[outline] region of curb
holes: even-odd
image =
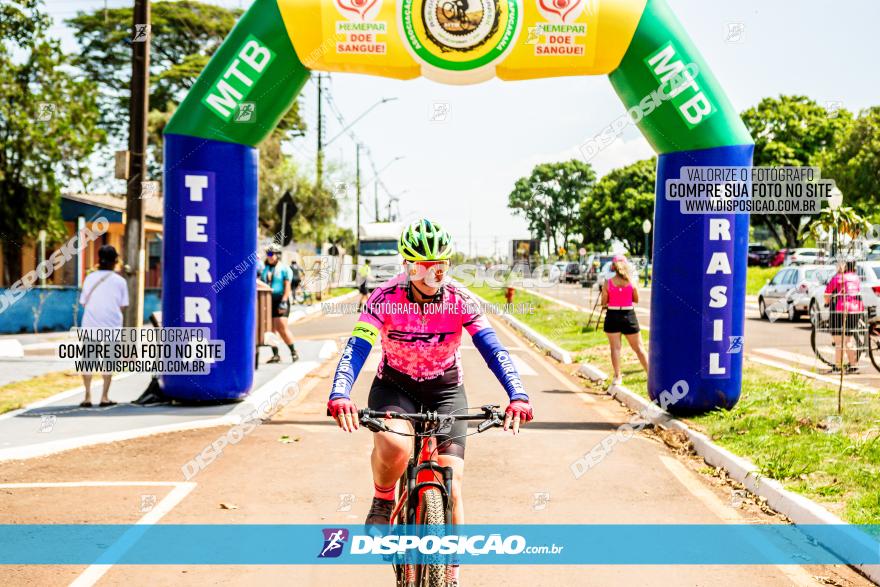
[[[564,364],[571,364],[572,360],[569,352],[563,349],[519,320],[506,312],[496,315],[514,329],[519,332],[541,349],[551,355],[551,356]],[[489,302],[477,294],[469,292],[483,304],[487,306],[492,306]]]
[[[695,450],[709,465],[725,469],[731,478],[740,483],[752,493],[766,499],[768,506],[787,517],[796,525],[850,525],[817,503],[784,488],[778,481],[764,477],[753,463],[717,445],[703,434],[693,430],[684,423],[662,410],[654,403],[636,394],[624,386],[612,386],[606,392],[630,409],[640,414],[656,426],[667,429],[680,431],[687,435]],[[834,545],[824,545],[826,549],[837,553],[858,552],[877,545],[865,535],[865,543],[854,539],[851,532],[842,532]],[[855,565],[848,565],[856,568],[875,583],[880,583],[880,565]]]
[[[200,429],[221,426],[236,426],[292,383],[298,386],[294,398],[299,394],[298,383],[320,366],[322,362],[337,352],[336,344],[332,341],[326,341],[319,351],[320,361],[300,361],[289,366],[263,385],[251,392],[227,414],[221,416],[204,418],[190,421],[97,434],[21,447],[0,450],[0,462],[25,460],[32,458],[46,456],[78,448],[127,440],[171,432]],[[31,405],[30,407],[82,391],[81,387],[77,389],[66,391]]]
[[[608,379],[608,375],[600,369],[588,363],[582,363],[578,369],[577,374],[586,379],[597,382],[603,382]]]

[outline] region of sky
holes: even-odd
[[[578,147],[625,111],[605,76],[562,78],[513,82],[492,81],[470,86],[449,86],[422,79],[405,81],[351,74],[332,74],[325,84],[344,119],[350,122],[383,97],[397,99],[377,107],[350,129],[368,149],[380,173],[384,186],[399,197],[402,220],[426,216],[445,224],[461,250],[482,254],[505,253],[510,239],[529,237],[526,222],[507,209],[507,197],[517,179],[528,175],[537,163],[566,160],[579,155]],[[806,95],[823,104],[837,103],[853,111],[880,103],[880,37],[876,28],[880,18],[880,3],[876,0],[667,0],[727,92],[738,112],[767,97],[788,94]],[[631,127],[591,162],[600,176],[610,170],[652,156],[652,150],[635,127]],[[292,141],[289,150],[305,169],[313,168],[316,149],[317,92],[313,78],[301,94],[300,109],[310,128],[306,136]],[[50,13],[57,21],[52,33],[62,39],[65,50],[76,50],[75,39],[60,22],[78,11],[104,7],[104,0],[45,0]],[[352,180],[354,173],[355,145],[346,133],[328,146],[325,157],[341,169],[329,182]],[[375,214],[372,185],[363,189],[362,220]],[[331,111],[327,111],[326,139],[332,138],[343,128]],[[352,189],[339,223],[354,228]],[[742,36],[735,43],[728,40],[731,23],[742,24]],[[212,4],[248,8],[248,0],[214,0]],[[389,197],[379,188],[380,208],[384,211]],[[106,0],[109,7],[130,5],[132,1]],[[447,113],[445,120],[432,120],[438,107]],[[361,178],[367,181],[373,172],[366,163]]]

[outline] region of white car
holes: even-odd
[[[763,319],[769,319],[771,314],[778,314],[785,313],[792,322],[808,311],[809,304],[795,297],[796,291],[805,294],[809,291],[810,284],[817,283],[825,272],[830,272],[829,277],[835,272],[834,267],[825,265],[796,265],[798,266],[782,267],[761,289],[758,294],[758,304],[759,316]]]
[[[797,248],[790,251],[785,260],[785,265],[806,265],[821,264],[825,262],[826,258],[826,254],[824,250],[816,248]]]
[[[825,266],[826,270],[822,272],[818,282],[810,284],[805,291],[799,287],[797,292],[793,292],[792,299],[801,308],[806,307],[812,321],[820,320],[825,321],[829,319],[829,308],[825,306],[824,299],[825,289],[829,280],[837,271],[833,266]],[[857,263],[857,273],[861,282],[861,292],[862,300],[869,317],[880,316],[880,261],[865,261]]]

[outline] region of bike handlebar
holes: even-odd
[[[477,429],[478,434],[492,427],[499,427],[503,425],[504,414],[498,410],[501,406],[495,405],[483,405],[480,413],[458,415],[446,414],[441,414],[435,411],[415,413],[404,413],[366,409],[358,410],[359,422],[369,429],[375,431],[388,431],[381,419],[399,419],[414,422],[435,422],[474,421],[483,420]]]

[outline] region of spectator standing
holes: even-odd
[[[118,253],[112,245],[104,245],[98,250],[99,264],[98,269],[86,276],[78,302],[84,309],[81,327],[86,329],[97,328],[121,329],[123,325],[123,312],[129,303],[128,288],[125,279],[113,270],[118,260]],[[117,405],[108,398],[113,373],[107,372],[102,374],[103,380],[102,394],[99,406],[104,407]],[[80,407],[92,407],[90,390],[93,373],[82,373],[85,392],[84,400],[80,403]]]
[[[265,253],[266,257],[260,276],[261,280],[272,288],[272,319],[273,331],[281,337],[290,350],[292,362],[297,361],[299,357],[294,345],[292,336],[287,325],[290,307],[292,272],[290,268],[281,262],[281,247],[273,243],[268,246]],[[267,363],[277,363],[281,361],[277,346],[271,346],[273,355]]]

